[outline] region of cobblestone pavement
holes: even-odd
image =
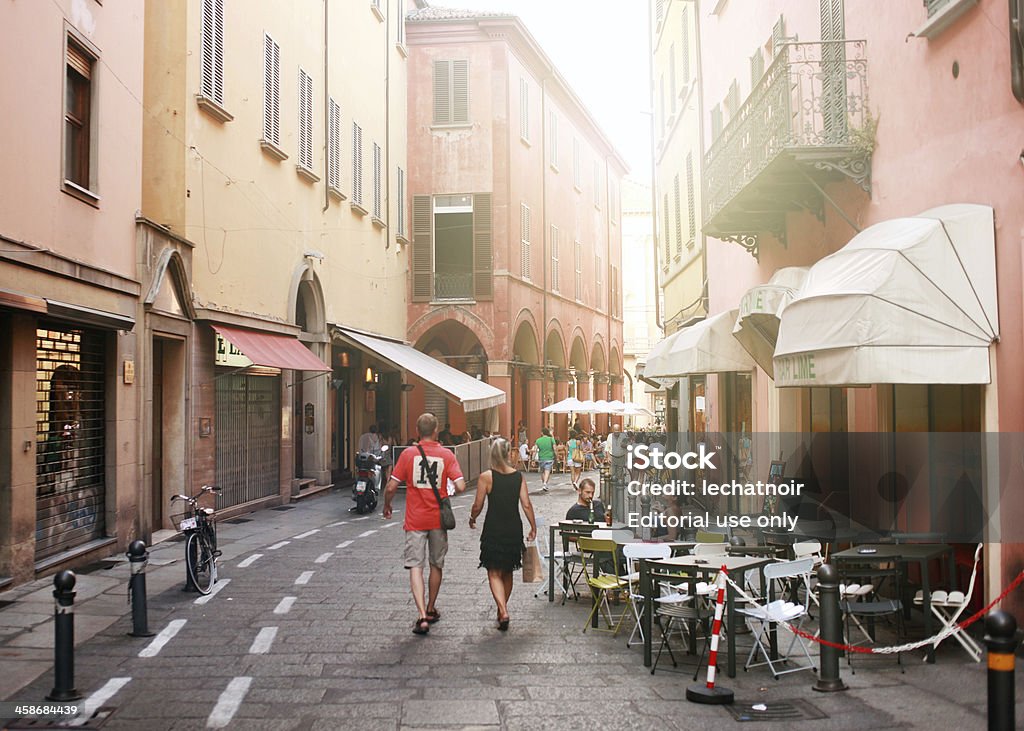
[[[479,533],[466,528],[471,492],[454,500],[460,525],[452,534],[439,607],[443,617],[425,638],[410,633],[415,613],[401,561],[401,513],[393,521],[351,515],[348,494],[336,492],[290,506],[249,515],[247,523],[221,524],[222,565],[217,594],[201,605],[179,589],[183,582],[182,543],[167,542],[153,548],[149,572],[149,627],[156,632],[178,628],[156,653],[157,641],[126,636],[131,626],[126,599],[127,566],[123,561],[78,577],[76,684],[89,702],[115,708],[104,729],[343,729],[490,728],[513,729],[723,729],[737,722],[723,707],[693,705],[684,698],[693,671],[651,673],[642,666],[642,647],[626,648],[625,638],[581,632],[590,602],[551,603],[533,593],[547,584],[518,584],[510,602],[511,630],[498,633],[483,569],[477,569]],[[819,719],[758,724],[760,728],[855,729],[971,729],[985,726],[986,674],[951,642],[940,648],[937,665],[923,665],[920,652],[904,656],[905,675],[890,661],[843,675],[851,690],[830,694],[812,693],[813,675],[805,671],[774,680],[761,669],[718,680],[735,691],[737,709],[764,702],[771,711],[787,700],[808,703]],[[40,703],[52,686],[52,585],[47,579],[0,596],[0,698]],[[554,476],[551,494],[532,494],[538,513],[551,520],[563,514],[576,497],[565,476]],[[739,637],[743,657],[751,639]],[[531,490],[540,487],[536,475],[530,475]]]

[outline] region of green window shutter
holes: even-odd
[[[451,61],[445,60],[435,60],[433,66],[434,124],[441,125],[451,124],[451,100],[450,91]]]
[[[932,17],[936,13],[944,6],[948,4],[949,0],[924,0],[924,4],[927,10],[928,17]]]
[[[479,300],[488,300],[493,298],[493,242],[492,219],[492,194],[473,194],[473,239],[474,261],[474,299]]]
[[[691,46],[689,26],[688,9],[684,6],[681,12],[682,44],[681,43],[682,63],[682,69],[683,83],[689,84],[691,78],[690,51]]]
[[[432,201],[431,196],[413,196],[413,240],[412,263],[412,301],[417,302],[429,302],[432,298],[433,283],[432,210]]]

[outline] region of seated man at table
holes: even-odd
[[[590,478],[585,478],[580,481],[579,486],[578,501],[566,512],[566,520],[577,520],[603,522],[605,517],[605,508],[601,501],[594,498],[596,487],[594,481]]]

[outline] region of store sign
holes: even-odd
[[[237,368],[243,368],[253,365],[252,361],[243,354],[239,349],[218,333],[215,332],[216,343],[215,356],[215,365],[232,367]]]

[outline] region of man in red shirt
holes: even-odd
[[[446,497],[449,480],[454,483],[456,492],[463,492],[466,488],[461,470],[453,452],[438,443],[438,422],[433,414],[425,413],[418,418],[419,447],[406,448],[398,459],[384,493],[383,518],[390,519],[392,515],[391,504],[400,482],[406,483],[406,498],[404,567],[409,570],[411,590],[419,615],[412,631],[417,634],[427,634],[429,627],[441,618],[435,604],[442,581],[444,560],[448,547],[447,532],[441,526],[440,508],[432,486],[433,481],[441,498]],[[423,571],[428,561],[431,568],[429,576],[429,596],[425,601]]]

